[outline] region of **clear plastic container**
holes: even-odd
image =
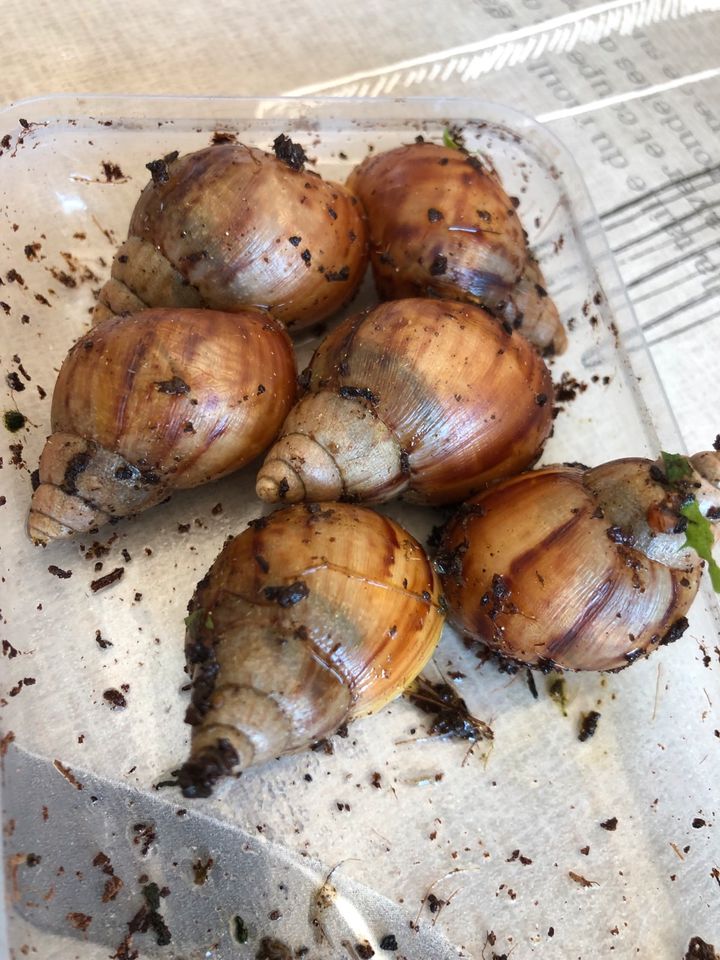
[[[720,780],[717,624],[706,594],[697,598],[686,637],[619,675],[567,676],[567,716],[548,695],[545,678],[536,673],[537,700],[524,673],[501,674],[446,628],[428,675],[451,676],[472,713],[493,725],[493,748],[427,737],[426,717],[402,699],[333,740],[334,753],[310,752],[268,764],[220,786],[211,800],[186,802],[175,788],[157,787],[185,757],[188,744],[183,644],[186,601],[226,538],[263,511],[254,497],[254,466],[77,542],[34,548],[24,534],[31,478],[49,426],[50,399],[57,369],[72,341],[89,326],[89,312],[154,157],[204,147],[218,129],[266,149],[282,130],[303,142],[325,178],[343,178],[371,147],[379,151],[422,135],[439,140],[448,122],[463,127],[467,145],[489,153],[509,193],[520,197],[520,213],[569,332],[569,350],[552,362],[554,380],[576,378],[576,400],[563,404],[543,461],[599,461],[678,448],[678,436],[580,175],[564,147],[543,126],[504,107],[468,100],[239,100],[58,97],[32,101],[4,113],[1,173],[3,370],[25,368],[24,391],[5,394],[4,410],[17,406],[28,419],[26,429],[4,436],[1,515],[5,863],[10,942],[17,955],[33,951],[45,958],[153,956],[189,959],[256,957],[262,937],[274,937],[309,958],[362,957],[366,940],[377,955],[421,959],[557,956],[680,957],[692,936],[720,939],[717,905],[720,859],[713,788]],[[168,890],[159,907],[173,938],[159,947],[151,930],[124,941],[151,881]],[[423,539],[439,515],[393,503],[384,508]],[[602,715],[594,738],[578,742],[580,716],[592,708]],[[125,572],[115,586],[94,595],[89,582],[119,567]],[[125,690],[127,709],[111,710],[102,696],[108,687]],[[352,309],[373,301],[369,280]]]

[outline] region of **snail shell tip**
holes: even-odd
[[[256,482],[256,494],[261,501],[268,503],[275,503],[279,502],[294,503],[301,501],[305,495],[305,487],[301,478],[291,465],[281,460],[275,459],[265,463],[259,473]]]
[[[328,451],[311,437],[294,431],[287,435],[280,437],[273,446],[257,476],[256,487],[257,496],[262,500],[269,503],[281,502],[289,504],[307,500],[336,500],[343,494],[343,483],[338,465]]]
[[[110,517],[79,497],[66,493],[52,483],[41,483],[33,494],[26,525],[27,536],[37,545],[44,545],[53,540],[68,539],[81,532],[85,532],[106,523]]]
[[[34,544],[40,546],[44,546],[51,540],[61,538],[67,535],[63,531],[67,529],[55,519],[47,516],[35,510],[31,509],[28,515],[26,527],[27,534]]]

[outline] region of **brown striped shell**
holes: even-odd
[[[343,322],[319,345],[307,372],[307,391],[289,415],[257,478],[257,496],[266,501],[332,500],[346,497],[377,503],[399,495],[417,503],[436,504],[460,501],[490,480],[517,472],[536,461],[552,426],[552,383],[545,363],[527,341],[509,331],[478,306],[429,299],[389,301]]]
[[[643,459],[616,460],[592,469],[573,466],[551,466],[498,483],[464,505],[446,529],[437,561],[452,619],[459,629],[511,658],[534,666],[553,665],[576,670],[616,670],[680,635],[688,623],[684,618],[698,589],[702,565],[694,551],[686,547],[679,509],[683,498],[669,487],[659,465]],[[720,455],[711,453],[692,458],[696,472],[687,491],[697,497],[702,513],[720,516]],[[711,458],[716,472],[713,478],[702,458]]]
[[[279,756],[301,751],[354,718],[376,712],[403,691],[428,661],[440,636],[444,618],[440,603],[439,581],[420,544],[396,522],[362,507],[335,504],[291,506],[252,523],[242,534],[228,541],[189,604],[186,656],[193,679],[192,700],[187,719],[193,726],[191,754],[179,777],[186,796],[207,796],[218,778]]]
[[[254,305],[270,309],[275,317],[293,329],[317,323],[335,312],[352,298],[364,274],[367,261],[366,225],[360,205],[344,186],[325,181],[314,172],[296,168],[268,153],[239,144],[225,144],[157,162],[152,182],[145,187],[131,217],[128,238],[115,256],[111,279],[101,291],[94,318],[157,306],[202,307],[230,312]]]
[[[165,499],[173,489],[189,488],[214,480],[243,466],[269,445],[295,398],[296,376],[293,348],[284,326],[263,311],[249,309],[234,314],[202,310],[157,309],[103,321],[76,342],[61,367],[52,398],[52,430],[39,461],[39,485],[34,492],[28,520],[28,535],[37,542],[66,537],[94,528],[113,518],[139,512]]]
[[[477,303],[511,323],[540,349],[558,353],[566,348],[566,336],[556,308],[546,289],[540,268],[528,251],[523,228],[513,202],[504,189],[496,173],[477,158],[462,151],[422,141],[369,156],[351,174],[346,183],[364,205],[369,222],[371,263],[380,298],[387,299],[421,296],[434,296]]]

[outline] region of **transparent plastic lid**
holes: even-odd
[[[56,373],[71,343],[89,326],[93,295],[104,281],[152,158],[204,147],[218,129],[266,150],[280,131],[302,142],[322,176],[342,180],[364,155],[424,136],[439,141],[448,122],[462,126],[467,146],[487,153],[513,196],[569,333],[569,351],[551,361],[553,379],[567,385],[542,462],[599,462],[621,456],[656,456],[661,442],[637,387],[626,349],[630,344],[665,445],[677,448],[677,436],[596,217],[573,160],[547,130],[511,110],[469,100],[250,100],[56,98],[28,103],[5,114],[1,174],[3,370],[19,372],[24,390],[5,391],[5,410],[20,409],[27,426],[4,436],[0,477],[3,666],[4,836],[10,944],[48,958],[153,956],[178,958],[279,956],[444,958],[510,956],[681,956],[691,936],[716,937],[719,856],[713,786],[720,780],[717,629],[704,595],[697,598],[684,639],[617,675],[567,675],[565,709],[550,696],[542,673],[503,673],[447,626],[427,674],[453,683],[473,714],[491,725],[495,740],[474,745],[428,736],[429,719],[404,698],[355,725],[328,748],[278,760],[221,784],[209,800],[188,801],[164,782],[188,754],[183,641],[187,600],[226,539],[265,511],[254,495],[255,464],[220,482],[178,495],[147,513],[69,542],[34,548],[23,531],[33,472],[49,428],[50,401]],[[384,509],[423,541],[440,518],[439,512],[390,503]],[[170,936],[132,929],[142,908],[158,911]],[[592,709],[601,715],[594,737],[579,742],[581,717]],[[127,707],[114,711],[102,694],[110,688],[123,690]],[[94,593],[90,583],[117,569],[122,572],[109,588]],[[374,302],[369,278],[351,309]],[[308,336],[298,344],[301,364],[317,342]]]

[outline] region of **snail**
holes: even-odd
[[[430,299],[392,300],[344,321],[319,345],[304,376],[307,391],[288,416],[257,477],[256,492],[265,502],[345,499],[380,502],[399,495],[415,503],[438,504],[459,501],[492,479],[517,472],[535,462],[552,427],[552,382],[546,364],[530,345],[477,306]]]
[[[452,620],[458,628],[509,658],[534,666],[555,666],[576,670],[617,670],[681,635],[688,622],[685,617],[697,591],[703,565],[698,553],[708,560],[716,588],[720,590],[720,573],[709,555],[710,523],[720,519],[720,453],[711,451],[687,459],[666,454],[656,463],[646,459],[619,459],[591,469],[578,465],[550,466],[500,482],[466,503],[446,528],[437,560]]]
[[[174,154],[149,164],[153,178],[141,194],[131,218],[128,237],[114,258],[111,280],[102,288],[94,316],[98,320],[112,314],[158,306],[197,307],[234,311],[249,305],[266,307],[287,326],[296,329],[320,322],[351,300],[363,276],[367,261],[366,225],[360,204],[343,186],[325,181],[317,174],[304,168],[305,152],[282,135],[275,142],[276,156],[240,144],[226,143],[181,156]]]
[[[543,352],[560,353],[565,349],[567,338],[554,303],[546,290],[541,269],[528,250],[522,225],[515,208],[517,201],[508,197],[496,172],[465,151],[422,141],[367,157],[351,174],[346,185],[361,201],[368,215],[371,263],[380,298],[387,299],[421,296],[434,296],[477,303],[513,325]]]
[[[296,396],[294,351],[285,327],[264,311],[249,309],[233,314],[203,310],[156,309],[102,321],[74,344],[62,365],[52,397],[51,433],[39,460],[39,484],[33,494],[27,525],[28,535],[39,544],[94,529],[113,518],[139,512],[165,499],[172,490],[194,487],[234,471],[262,452],[270,444]]]
[[[437,575],[419,543],[393,520],[356,505],[294,505],[252,522],[242,534],[228,541],[197,589],[188,607],[186,655],[192,678],[191,704],[186,719],[193,727],[190,757],[179,772],[179,783],[186,797],[208,796],[217,779],[276,757],[298,752],[338,730],[345,722],[377,711],[402,692],[420,672],[434,650],[444,622]]]

